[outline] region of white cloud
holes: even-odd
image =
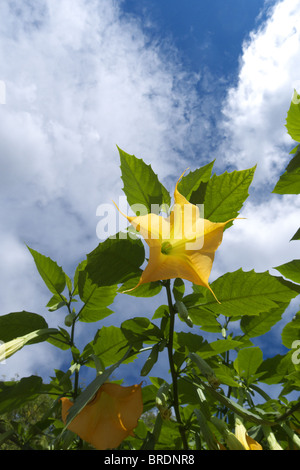
[[[237,85],[229,90],[227,99],[223,109],[225,119],[222,123],[222,130],[227,138],[222,149],[224,157],[223,163],[233,165],[240,169],[258,164],[254,184],[260,185],[260,189],[265,185],[274,185],[275,178],[282,172],[289,158],[288,150],[293,142],[286,132],[285,125],[286,114],[292,97],[294,87],[300,86],[300,66],[298,58],[300,53],[300,0],[284,0],[279,2],[270,10],[268,19],[258,30],[251,33],[249,39],[243,44],[243,53],[240,60],[240,68]]]

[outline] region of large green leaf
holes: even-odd
[[[171,200],[167,190],[159,181],[151,166],[146,164],[142,159],[138,159],[134,155],[130,155],[118,148],[120,156],[122,179],[124,184],[123,190],[132,209],[136,213],[142,209],[135,209],[134,204],[144,205],[146,213],[154,212],[158,213],[160,211],[152,209],[151,205],[156,205],[160,206],[166,204],[169,208]]]
[[[150,342],[156,342],[162,339],[162,334],[161,330],[146,317],[137,317],[124,321],[121,325],[121,329],[125,337],[128,339],[129,343],[133,344],[136,342],[141,342],[141,343],[145,341]]]
[[[202,336],[195,334],[183,332],[179,332],[174,334],[174,345],[186,348],[187,352],[197,352],[198,355],[205,359],[225,352],[239,347],[243,344],[243,342],[230,339],[231,338],[208,342],[203,340]]]
[[[237,216],[242,207],[244,202],[248,196],[248,189],[252,181],[256,167],[254,167],[249,169],[240,171],[234,171],[230,173],[226,172],[218,176],[214,174],[208,182],[205,195],[204,206],[204,217],[213,222],[224,222]]]
[[[91,281],[98,286],[109,286],[126,282],[127,280],[140,275],[140,267],[144,261],[145,257],[145,253],[143,244],[141,240],[128,237],[123,239],[120,234],[116,234],[116,238],[109,238],[97,246],[92,252],[87,255],[87,259],[86,270]]]
[[[48,388],[43,386],[41,377],[36,376],[32,375],[32,376],[23,378],[19,381],[0,382],[0,414],[8,413],[24,405],[26,402],[34,399],[38,396],[42,389]]]
[[[273,193],[282,194],[300,194],[300,148],[298,148],[297,152],[286,168],[285,172],[281,175],[274,189],[273,188]]]
[[[56,262],[32,249],[28,247],[29,250],[32,255],[36,265],[38,271],[51,293],[56,294],[61,294],[65,287],[66,283],[66,276],[62,268],[58,266]]]
[[[140,274],[137,276],[128,280],[120,287],[119,292],[127,291],[126,294],[136,297],[152,297],[156,295],[160,292],[162,288],[162,284],[160,281],[154,282],[149,282],[141,285],[136,288],[143,270],[140,270]]]
[[[211,284],[211,287],[221,304],[218,304],[212,294],[206,289],[206,296],[204,300],[199,299],[199,303],[197,307],[199,312],[208,310],[216,314],[222,314],[231,317],[241,317],[245,315],[258,315],[273,308],[278,308],[278,303],[289,302],[300,293],[300,286],[285,280],[281,277],[272,276],[269,272],[257,273],[254,270],[245,272],[241,269],[234,272],[227,273],[220,277]],[[196,304],[192,307],[195,311]]]
[[[279,271],[283,276],[297,283],[300,283],[300,261],[298,258],[297,260],[293,260],[282,265],[275,267],[275,269]]]
[[[92,283],[86,271],[79,271],[78,288],[79,295],[84,304],[84,305],[80,311],[79,320],[85,322],[92,322],[101,320],[113,312],[113,311],[107,307],[112,304],[117,293],[117,285],[103,286],[98,286]]]
[[[23,336],[28,334],[36,330],[48,328],[48,324],[42,316],[35,313],[24,311],[19,312],[14,312],[4,315],[0,315],[0,341],[7,342],[15,338]],[[36,339],[31,342],[37,342],[41,340],[37,338]]]
[[[123,333],[120,328],[113,326],[106,327],[104,325],[96,334],[94,339],[91,344],[86,346],[85,350],[82,355],[87,355],[87,353],[92,353],[96,355],[100,360],[104,367],[110,366],[111,365],[118,361],[123,357],[128,346],[128,340]],[[134,357],[130,357],[125,360],[128,362],[134,359]],[[94,363],[90,361],[87,365],[94,367]]]
[[[237,357],[233,363],[235,369],[240,377],[244,378],[247,382],[251,380],[251,378],[256,372],[258,368],[261,364],[263,360],[263,353],[259,347],[252,347],[250,348],[246,348],[239,350]]]
[[[256,316],[243,316],[240,323],[240,327],[244,333],[244,338],[251,338],[255,337],[260,336],[268,332],[277,322],[281,320],[282,315],[287,307],[287,303],[283,303],[281,306],[277,307],[265,312],[263,312]]]
[[[287,131],[293,140],[300,142],[300,96],[295,89],[294,92],[290,107],[287,114],[286,125]]]

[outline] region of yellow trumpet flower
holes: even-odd
[[[113,383],[104,383],[99,389],[96,395],[70,423],[68,429],[74,432],[81,438],[99,450],[111,449],[118,447],[121,442],[130,435],[133,435],[133,430],[137,425],[143,410],[141,384],[126,387]],[[65,424],[69,409],[74,405],[67,397],[61,398],[62,406],[62,418]]]
[[[152,213],[133,217],[123,214],[134,228],[142,235],[149,247],[149,261],[136,286],[132,290],[142,284],[155,281],[180,278],[190,281],[195,284],[203,286],[209,289],[218,301],[208,282],[214,259],[215,252],[221,243],[225,226],[233,219],[220,223],[211,222],[201,217],[198,206],[190,203],[184,196],[180,194],[177,188],[183,173],[177,182],[174,193],[174,205],[169,216],[165,218]]]
[[[244,448],[244,450],[262,450],[262,446],[256,441],[247,434],[246,429],[244,425],[241,420],[237,417],[235,419],[235,436],[242,445]]]

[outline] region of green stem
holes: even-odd
[[[186,451],[188,449],[188,445],[183,424],[181,419],[179,406],[178,393],[177,375],[174,362],[173,355],[173,345],[174,333],[175,315],[175,311],[173,307],[172,297],[171,293],[170,284],[170,279],[165,284],[167,295],[170,314],[170,318],[169,337],[167,346],[170,369],[172,378],[173,392],[173,405],[176,418],[179,425],[179,431],[182,439],[183,447]]]

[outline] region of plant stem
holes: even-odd
[[[165,284],[167,292],[168,302],[170,314],[170,318],[169,337],[167,346],[169,362],[170,366],[170,370],[172,378],[173,392],[173,405],[176,418],[179,425],[179,431],[182,439],[183,447],[186,451],[188,449],[188,445],[183,424],[181,418],[180,414],[178,396],[177,375],[174,362],[173,355],[173,343],[174,333],[175,315],[175,311],[173,307],[171,291],[170,286],[170,279]]]

